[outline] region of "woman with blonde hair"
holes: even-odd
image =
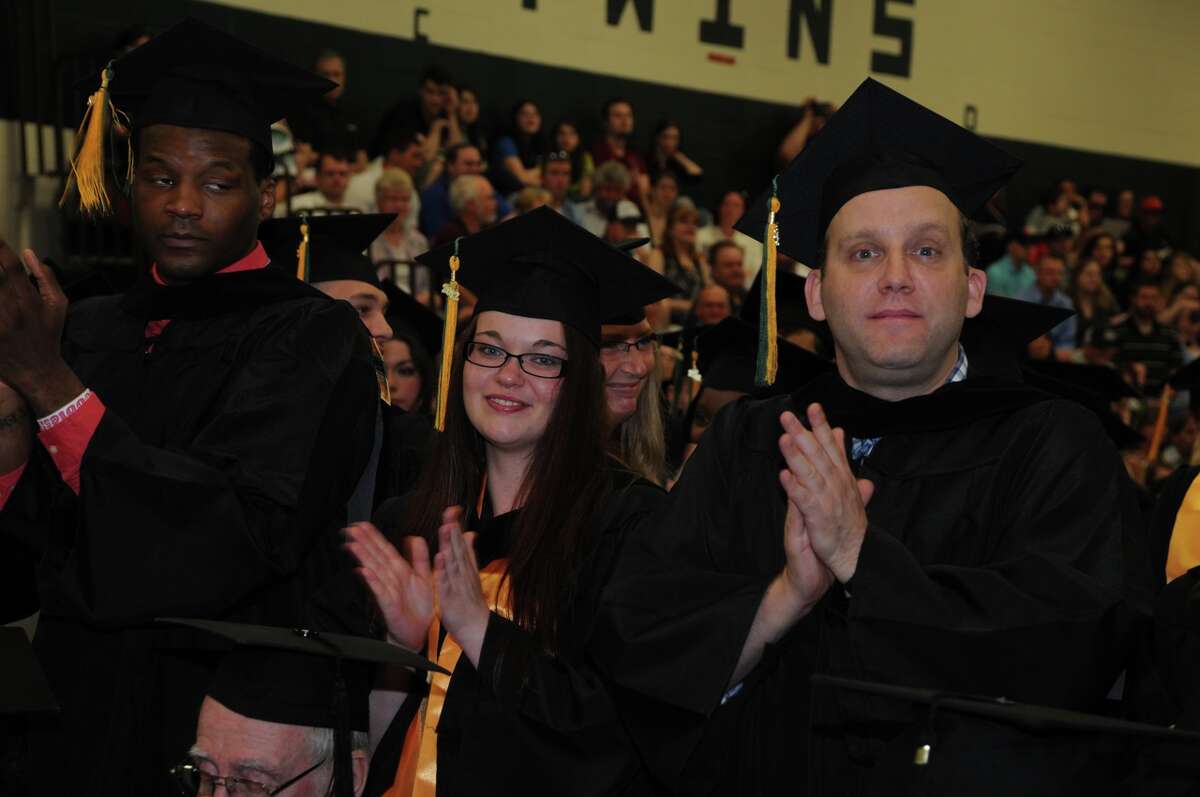
[[[1121,312],[1112,292],[1104,280],[1101,266],[1096,260],[1088,260],[1080,267],[1070,288],[1069,295],[1075,309],[1078,320],[1076,330],[1076,347],[1082,347],[1089,329],[1109,325],[1111,317]]]
[[[686,319],[697,293],[710,282],[707,262],[697,244],[699,214],[690,201],[680,201],[671,209],[661,247],[663,258],[664,275],[681,289],[681,295],[670,300],[672,320],[680,323]]]

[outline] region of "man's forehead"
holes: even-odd
[[[910,232],[922,227],[943,226],[949,230],[956,227],[961,213],[948,196],[937,189],[927,186],[916,185],[864,192],[847,201],[832,218],[826,233],[831,239],[836,229],[837,235],[855,234],[860,228]]]

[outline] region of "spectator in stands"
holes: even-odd
[[[729,294],[733,314],[740,314],[747,291],[745,284],[744,255],[740,247],[732,241],[722,240],[714,244],[708,251],[708,262],[713,283],[725,288]]]
[[[513,212],[517,215],[521,215],[535,209],[549,204],[552,198],[550,192],[540,187],[528,187],[519,191],[512,199]]]
[[[1101,227],[1112,235],[1115,239],[1120,240],[1128,233],[1131,228],[1135,204],[1135,196],[1132,189],[1123,189],[1117,195],[1112,215],[1106,215],[1101,223]]]
[[[316,182],[316,190],[292,197],[290,211],[293,215],[301,211],[351,210],[362,211],[364,207],[354,207],[347,205],[345,197],[351,173],[350,156],[340,151],[328,151],[320,154],[317,161]],[[286,211],[282,208],[277,211],[278,216],[286,215]]]
[[[549,193],[550,198],[547,204],[555,210],[572,221],[576,221],[574,206],[569,199],[569,195],[571,180],[571,165],[569,153],[557,150],[548,153],[542,172],[541,186]]]
[[[419,218],[420,204],[419,193],[436,175],[431,163],[426,160],[422,144],[423,137],[414,131],[399,131],[386,146],[384,154],[372,160],[362,172],[351,176],[344,199],[348,205],[364,208],[367,213],[377,209],[375,203],[377,182],[386,170],[401,170],[409,175],[415,192],[408,206],[407,223],[414,228]]]
[[[1081,236],[1078,257],[1078,262],[1082,264],[1094,261],[1099,267],[1103,278],[1110,288],[1117,284],[1120,280],[1117,271],[1117,242],[1113,235],[1102,228],[1098,228]]]
[[[1024,224],[1024,234],[1028,237],[1041,236],[1045,235],[1055,228],[1066,227],[1072,227],[1073,222],[1070,216],[1070,208],[1067,195],[1056,186],[1048,190],[1042,194],[1039,204],[1032,209],[1026,217]]]
[[[513,193],[524,187],[539,187],[541,183],[541,169],[549,147],[542,129],[542,118],[537,103],[525,98],[513,107],[510,132],[496,141],[494,154],[509,185],[497,185],[501,193]]]
[[[837,108],[830,103],[820,102],[814,97],[808,97],[800,108],[800,117],[791,127],[781,142],[776,154],[777,172],[787,166],[804,148],[810,139],[822,129],[826,121]]]
[[[703,177],[703,169],[680,150],[681,130],[679,123],[670,119],[659,123],[654,132],[654,136],[647,163],[648,175],[652,184],[662,173],[673,173],[680,188],[694,188]]]
[[[1176,250],[1169,255],[1164,282],[1164,295],[1172,297],[1181,286],[1195,283],[1197,277],[1194,260],[1189,253],[1183,250]]]
[[[645,203],[645,210],[652,244],[657,247],[661,246],[670,212],[679,197],[680,192],[678,179],[674,173],[669,171],[662,171],[655,177]]]
[[[739,191],[727,191],[723,196],[717,210],[714,223],[699,230],[697,234],[697,244],[702,251],[706,251],[719,241],[725,240],[734,242],[743,252],[744,287],[749,288],[760,267],[762,256],[762,245],[752,238],[734,229],[734,226],[745,212],[747,199],[744,193]]]
[[[585,201],[591,197],[595,164],[591,154],[583,148],[577,124],[570,118],[565,116],[556,125],[554,133],[554,145],[558,151],[565,152],[569,155],[571,164],[571,176],[570,195],[573,201],[579,202]]]
[[[1157,319],[1160,324],[1179,330],[1179,319],[1184,316],[1189,316],[1193,313],[1200,310],[1200,287],[1190,281],[1176,286],[1174,290],[1164,286],[1163,295],[1170,297],[1164,309],[1158,313]]]
[[[645,237],[645,222],[644,217],[637,206],[627,200],[623,199],[610,209],[608,221],[602,236],[604,240],[614,245],[620,244],[632,239]]]
[[[1076,312],[1076,327],[1075,348],[1082,348],[1092,328],[1109,324],[1112,317],[1119,312],[1114,296],[1104,281],[1100,265],[1094,260],[1088,260],[1078,271],[1068,294]]]
[[[408,173],[400,169],[386,169],[375,184],[375,208],[381,213],[399,215],[372,244],[368,253],[373,263],[381,265],[379,278],[392,280],[400,287],[418,297],[428,297],[431,288],[428,271],[422,268],[414,272],[415,258],[430,249],[428,240],[413,224],[410,210],[415,194],[413,182]]]
[[[1061,257],[1047,252],[1039,262],[1035,271],[1036,276],[1034,285],[1026,289],[1016,297],[1022,300],[1074,311],[1071,299],[1062,290],[1065,277],[1065,263]],[[1049,336],[1053,346],[1055,358],[1061,360],[1067,360],[1073,355],[1076,347],[1076,320],[1073,316],[1052,329]]]
[[[1034,286],[1036,279],[1034,270],[1028,261],[1027,249],[1021,235],[1010,234],[1006,243],[1006,254],[987,267],[987,293],[1013,298],[1020,296]]]
[[[683,292],[680,296],[670,299],[673,321],[682,322],[701,288],[710,283],[708,267],[696,243],[698,213],[690,204],[680,202],[671,212],[667,229],[661,248],[663,255],[664,275],[678,286]]]
[[[1162,309],[1163,299],[1161,285],[1157,280],[1147,279],[1137,284],[1132,296],[1130,311],[1125,321],[1117,327],[1118,341],[1117,363],[1123,368],[1137,364],[1142,365],[1140,387],[1149,398],[1159,394],[1168,376],[1182,364],[1182,351],[1179,339],[1172,330],[1158,323],[1157,316]]]
[[[630,172],[631,182],[626,194],[627,198],[641,205],[643,198],[649,191],[650,186],[645,163],[632,144],[635,119],[632,103],[623,98],[615,98],[607,101],[602,107],[603,135],[594,145],[592,151],[593,160],[597,168],[612,160],[620,162]]]
[[[384,113],[371,146],[371,155],[382,154],[386,145],[400,130],[412,130],[427,136],[439,133],[442,128],[434,129],[434,122],[445,118],[447,89],[453,88],[451,78],[446,71],[436,66],[429,66],[419,75],[417,96],[411,99],[399,101]],[[442,146],[442,141],[436,141],[438,146]]]
[[[441,229],[433,241],[434,247],[453,242],[456,238],[476,233],[485,228],[492,226],[498,220],[498,197],[490,183],[486,178],[478,174],[462,174],[454,179],[450,186],[449,199],[451,208],[454,215]]]
[[[1097,188],[1093,188],[1087,192],[1087,203],[1088,229],[1099,229],[1107,215],[1108,207],[1108,197],[1105,192]]]
[[[488,138],[486,126],[482,116],[482,109],[478,91],[472,86],[460,83],[457,87],[458,98],[457,111],[458,128],[460,139],[449,143],[470,143],[480,150],[481,154],[486,158],[488,154]]]
[[[352,172],[361,172],[368,164],[365,131],[358,116],[346,110],[343,100],[346,88],[347,73],[344,57],[332,50],[324,50],[317,58],[314,71],[337,85],[318,100],[288,117],[288,123],[295,139],[305,142],[319,152],[338,150],[349,154]]]
[[[1155,282],[1161,286],[1164,280],[1162,261],[1155,250],[1147,249],[1142,252],[1132,268],[1124,273],[1124,277],[1114,290],[1119,303],[1128,309],[1132,300],[1132,295],[1138,285],[1144,282]]]
[[[594,177],[595,185],[591,199],[576,205],[574,209],[576,222],[598,237],[603,237],[612,212],[621,204],[623,214],[629,215],[630,211],[625,205],[632,206],[633,213],[640,216],[637,205],[625,198],[632,181],[631,175],[622,163],[614,160],[605,163],[596,169]]]
[[[426,188],[421,194],[421,209],[419,219],[419,227],[424,234],[437,236],[451,219],[454,212],[450,198],[450,187],[455,179],[464,175],[482,175],[485,166],[480,151],[471,144],[458,144],[447,149],[445,157],[445,167],[443,175]],[[499,219],[509,215],[511,211],[507,203],[496,193],[495,202]]]
[[[709,326],[718,324],[733,314],[733,310],[730,296],[727,290],[720,285],[712,284],[701,288],[696,295],[692,312],[693,319],[697,325]]]
[[[1145,251],[1154,251],[1160,259],[1167,256],[1172,246],[1163,226],[1164,205],[1159,197],[1151,195],[1144,198],[1139,205],[1139,211],[1129,231],[1123,238],[1123,254],[1130,258],[1137,263]]]

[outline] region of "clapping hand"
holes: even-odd
[[[783,413],[780,419],[786,433],[780,438],[779,446],[788,466],[779,475],[790,502],[802,518],[805,535],[796,530],[790,534],[788,575],[811,572],[811,565],[804,562],[806,536],[810,549],[840,582],[846,583],[853,577],[867,526],[866,507],[874,488],[870,481],[856,479],[845,454],[843,429],[831,429],[820,405],[812,404],[807,411],[811,432],[790,412]]]
[[[445,510],[438,532],[439,546],[434,565],[434,576],[442,625],[460,646],[473,665],[477,666],[489,618],[489,609],[482,589],[477,561],[473,547],[475,534],[462,532],[463,511],[461,507],[450,507]]]
[[[428,629],[434,613],[434,593],[428,548],[424,539],[417,537],[406,537],[407,559],[401,555],[376,527],[369,523],[356,523],[343,531],[349,540],[346,547],[359,563],[359,572],[374,596],[386,624],[390,641],[412,650],[421,650],[424,646]]]

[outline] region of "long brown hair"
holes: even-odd
[[[557,650],[559,616],[572,599],[577,569],[590,546],[594,518],[611,485],[605,462],[606,405],[603,370],[595,347],[582,333],[564,324],[568,362],[555,406],[536,446],[515,503],[521,508],[514,525],[514,538],[506,576],[511,593],[513,619],[549,650]],[[475,338],[476,319],[466,325],[453,354],[445,431],[436,442],[430,460],[418,484],[405,521],[409,533],[424,536],[435,550],[441,515],[445,507],[459,505],[471,510],[481,489],[485,465],[486,443],[468,419],[463,399],[463,374],[466,344]]]

